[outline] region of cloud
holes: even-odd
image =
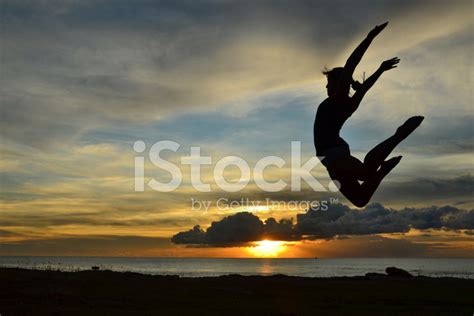
[[[0,229],[0,237],[12,237],[21,235],[21,234],[14,232],[6,230]]]
[[[247,212],[243,212],[228,216],[217,222],[213,222],[205,232],[199,225],[188,231],[178,233],[171,238],[172,242],[178,244],[210,245],[214,246],[237,245],[264,239],[289,240],[314,239],[330,239],[343,235],[370,235],[386,233],[406,233],[413,228],[421,230],[434,229],[456,230],[461,229],[474,229],[474,210],[463,210],[451,206],[422,208],[406,208],[399,211],[386,208],[382,205],[374,203],[361,210],[352,209],[342,204],[332,204],[328,210],[308,210],[305,214],[297,214],[297,222],[294,226],[292,221],[283,219],[277,222],[272,218],[267,219],[264,224],[256,215]]]
[[[158,2],[136,1],[132,4],[125,1],[118,1],[115,5],[94,1],[44,1],[38,2],[2,1],[2,96],[3,138],[23,144],[44,148],[78,136],[85,131],[106,125],[113,126],[121,122],[148,122],[191,111],[211,110],[222,104],[269,91],[321,79],[320,72],[324,65],[334,66],[345,58],[346,54],[371,26],[390,16],[400,36],[390,41],[390,45],[403,44],[398,48],[415,45],[427,39],[439,36],[465,26],[469,9],[469,2],[445,3],[441,1],[379,1],[360,1],[357,6],[345,1],[303,1],[290,4],[286,1],[243,2],[239,1],[204,1],[196,5],[191,2],[162,1]],[[407,32],[402,26],[417,27],[418,32]],[[22,126],[21,132],[14,126]],[[440,19],[439,12],[445,13]]]
[[[384,201],[384,204],[391,203],[398,201],[408,204],[413,205],[422,203],[426,203],[427,199],[433,204],[446,203],[457,203],[463,201],[463,204],[468,204],[472,205],[472,196],[474,185],[474,179],[472,175],[468,174],[457,177],[444,179],[434,177],[432,178],[425,177],[401,182],[393,182],[382,184],[374,196],[375,200]],[[428,166],[414,166],[419,170],[429,172]]]
[[[365,235],[385,233],[402,233],[407,232],[412,228],[423,230],[426,229],[440,229],[442,228],[450,230],[461,229],[474,229],[474,210],[464,210],[450,206],[438,207],[434,206],[427,208],[406,208],[399,211],[386,208],[382,204],[374,203],[361,210],[355,210],[340,204],[332,205],[326,212],[309,210],[308,213],[297,215],[297,230],[304,234],[309,235],[313,238],[332,238],[338,235]]]
[[[40,238],[23,240],[12,242],[0,242],[0,254],[4,256],[45,256],[65,256],[70,255],[75,256],[79,255],[100,256],[120,256],[135,255],[139,253],[151,255],[160,247],[165,248],[170,246],[169,238],[135,236],[91,235],[89,236],[63,236],[52,238]]]
[[[217,246],[231,246],[242,245],[252,241],[256,241],[264,239],[277,240],[295,240],[300,238],[299,234],[294,229],[292,220],[283,219],[278,222],[272,217],[263,222],[255,215],[248,212],[241,212],[228,216],[217,222],[212,222],[211,226],[205,231],[197,225],[192,229],[188,231],[178,233],[171,238],[172,242],[178,244],[201,244]]]
[[[297,217],[297,229],[307,235],[311,235],[311,238],[332,238],[338,235],[366,235],[383,233],[406,232],[411,228],[401,221],[394,214],[379,204],[374,204],[370,205],[361,211],[353,210],[346,206],[341,204],[330,205],[328,210],[323,212],[310,210],[305,214],[299,214]]]
[[[435,207],[420,209],[407,208],[400,211],[400,216],[410,223],[411,227],[418,229],[428,229],[433,228],[438,229],[443,228],[448,230],[465,229],[474,229],[474,210],[466,211],[450,206],[439,207]]]
[[[472,129],[470,74],[472,39],[471,3],[467,1],[358,1],[357,6],[347,1],[200,1],[198,5],[190,1],[113,1],[74,0],[62,1],[27,1],[3,0],[0,12],[2,49],[0,91],[2,211],[0,225],[18,236],[23,229],[35,229],[37,234],[53,236],[70,230],[123,233],[123,229],[134,228],[134,233],[143,233],[143,227],[164,236],[197,224],[205,225],[228,214],[220,212],[204,215],[187,212],[190,197],[197,195],[195,191],[161,194],[151,191],[140,194],[133,193],[133,140],[144,139],[148,145],[158,140],[171,139],[181,142],[183,154],[192,145],[199,145],[214,155],[238,154],[247,160],[266,155],[288,156],[289,140],[302,140],[308,156],[314,154],[311,135],[306,127],[312,126],[315,107],[325,94],[321,68],[340,65],[372,25],[388,19],[392,22],[363,58],[357,76],[396,52],[401,58],[404,66],[382,78],[343,131],[353,149],[365,152],[397,127],[405,116],[421,112],[427,117],[423,126],[396,150],[412,153],[384,182],[373,198],[387,206],[472,205],[472,177],[441,179],[465,174],[471,169]],[[267,193],[251,187],[242,194],[263,200],[266,196],[282,201],[325,199],[335,196],[311,191]],[[288,225],[264,223],[265,231],[288,239]],[[271,167],[267,170],[271,180],[288,176],[290,171]],[[450,225],[454,227],[468,220],[457,216]],[[213,200],[223,192],[198,195]],[[147,176],[158,176],[156,169],[147,169]],[[319,168],[317,176],[328,177],[324,168]],[[390,225],[379,223],[379,230],[388,229]],[[291,215],[279,211],[275,218]],[[241,192],[228,198],[241,199]],[[207,171],[204,175],[207,181],[213,174]],[[433,175],[421,180],[419,175]]]

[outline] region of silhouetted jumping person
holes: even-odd
[[[385,160],[397,145],[415,130],[421,123],[424,118],[420,116],[411,117],[402,125],[398,128],[395,134],[373,148],[365,157],[363,162],[352,156],[348,144],[340,137],[339,133],[344,123],[357,109],[366,92],[370,89],[383,72],[397,67],[400,60],[396,57],[382,62],[381,66],[365,81],[361,83],[353,80],[352,76],[355,69],[362,57],[374,38],[385,28],[388,22],[373,28],[367,36],[354,51],[348,59],[344,67],[339,67],[323,72],[327,77],[327,89],[328,97],[318,107],[314,125],[314,142],[317,155],[327,169],[330,177],[340,182],[340,192],[356,206],[361,207],[367,204],[382,180],[399,162],[403,156],[399,156]],[[354,96],[348,96],[351,85],[355,91]]]

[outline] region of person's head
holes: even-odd
[[[343,96],[348,96],[351,85],[354,90],[356,90],[362,85],[358,81],[354,81],[351,77],[349,80],[345,80],[342,75],[343,75],[344,67],[337,67],[330,70],[324,70],[323,73],[327,78],[327,86],[326,84],[327,92],[329,97],[337,96],[339,94]]]

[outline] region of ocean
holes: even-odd
[[[0,267],[15,267],[33,269],[71,271],[90,270],[92,266],[98,266],[101,270],[124,271],[155,275],[177,275],[185,277],[201,277],[218,276],[231,274],[252,275],[266,275],[283,274],[292,276],[313,277],[361,276],[368,272],[375,272],[384,273],[386,267],[393,266],[404,269],[415,275],[420,275],[434,277],[454,277],[474,279],[474,259],[416,258],[355,258],[333,259],[285,259],[251,258],[247,259],[223,258],[162,258],[140,257],[0,257]]]

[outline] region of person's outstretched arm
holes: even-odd
[[[400,60],[398,57],[394,57],[394,58],[384,61],[376,71],[365,81],[363,83],[357,90],[352,97],[352,103],[353,107],[352,112],[356,110],[363,98],[366,93],[374,84],[381,75],[383,73],[391,69],[396,68]]]
[[[366,38],[360,43],[347,60],[344,69],[344,74],[346,78],[351,79],[354,71],[357,66],[368,48],[375,37],[387,26],[388,22],[383,23],[383,24],[375,26],[368,34]]]

